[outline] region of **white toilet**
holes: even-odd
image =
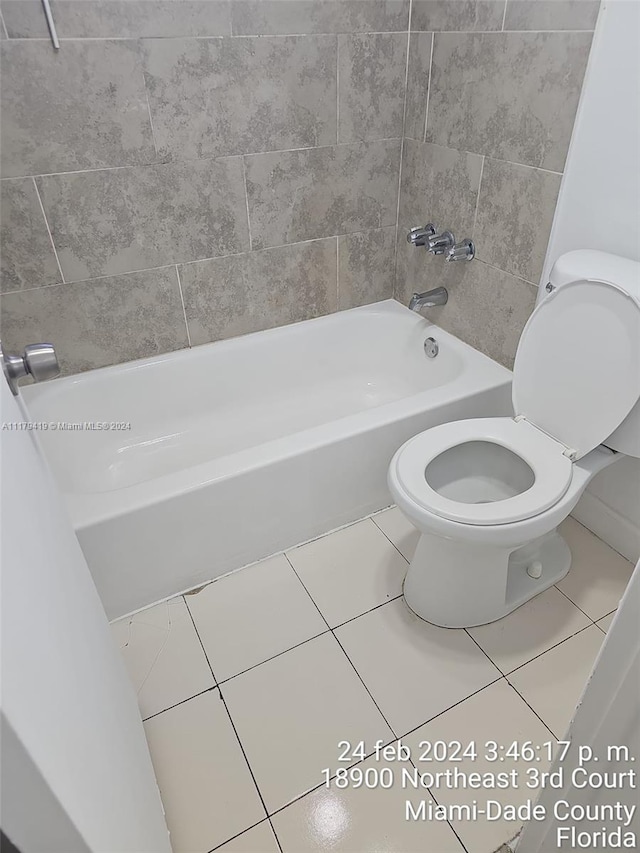
[[[583,250],[565,254],[554,264],[546,295],[532,313],[522,333],[514,364],[512,394],[515,416],[464,420],[443,424],[416,435],[395,452],[388,473],[389,488],[399,507],[422,534],[404,584],[405,602],[419,617],[443,627],[468,627],[495,621],[566,576],[571,562],[570,550],[556,529],[574,507],[592,476],[624,455],[640,456],[640,263],[601,252]]]

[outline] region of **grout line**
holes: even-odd
[[[21,180],[32,177],[60,177],[71,175],[89,174],[100,172],[122,170],[134,170],[162,166],[170,167],[185,164],[224,160],[238,158],[265,156],[275,154],[283,154],[334,148],[339,147],[371,146],[383,142],[399,142],[403,138],[415,138],[394,136],[375,139],[333,143],[295,148],[242,152],[201,157],[193,157],[180,160],[156,160],[152,162],[134,164],[106,166],[86,169],[75,169],[55,172],[7,176],[0,178],[0,182]],[[440,148],[451,151],[457,151],[478,156],[487,156],[489,159],[562,177],[563,172],[547,169],[540,166],[497,157],[490,155],[483,155],[476,152],[447,146],[436,143],[429,143]],[[428,101],[430,96],[431,73],[428,88]],[[425,115],[425,133],[428,116]],[[436,35],[432,34],[432,42]],[[420,142],[425,140],[414,139]]]
[[[334,630],[332,630],[332,634],[337,643],[347,659],[353,670],[377,709],[379,713],[393,735],[395,741],[399,737],[383,712],[375,698],[362,677],[337,636],[336,635]]]
[[[594,624],[596,624],[596,620],[591,617],[575,602],[561,589],[554,583],[553,588],[559,592],[572,604],[578,609]],[[603,616],[599,618],[604,618]]]
[[[223,703],[240,748],[253,781],[260,800],[265,812],[265,816],[269,818],[269,812],[249,761],[229,709],[223,695],[222,691],[219,687],[220,693],[220,698]]]
[[[336,309],[339,310],[340,298],[340,278],[339,255],[339,243],[340,239],[339,236],[335,236],[336,244]]]
[[[190,610],[189,605],[185,596],[181,595],[188,612],[195,632],[214,680],[215,686],[219,688],[219,684],[214,670],[199,632],[195,621],[193,615]]]
[[[286,552],[283,552],[283,555],[291,567],[294,573],[303,587],[316,608],[316,609],[327,626],[328,631],[332,631],[332,629],[324,615],[312,596],[304,582],[296,570],[293,564],[289,558]]]
[[[337,147],[369,147],[384,142],[399,142],[402,137],[396,136],[365,140],[356,140],[345,142],[281,149],[275,149],[259,151],[239,152],[224,154],[213,154],[202,157],[189,157],[173,160],[157,159],[151,162],[133,163],[122,165],[111,165],[85,169],[74,169],[45,173],[33,173],[0,177],[0,181],[18,180],[33,177],[61,177],[71,175],[122,170],[137,170],[155,167],[175,167],[187,164],[235,159],[246,157],[253,157],[330,149]]]
[[[159,160],[159,154],[153,122],[151,108],[150,106],[149,93],[146,82],[146,76],[144,70],[144,66],[141,70],[142,76],[143,88],[145,92],[145,99],[147,104],[150,126],[156,162]],[[142,61],[141,64],[143,66]]]
[[[215,847],[208,851],[208,853],[215,853],[227,844],[239,838],[249,831],[267,822],[271,823],[269,816],[263,818],[257,822],[248,826],[231,837],[226,839]]]
[[[64,275],[56,248],[43,204],[35,177],[32,177],[33,184],[45,224],[51,245],[56,261],[60,275],[62,284],[66,283]],[[28,288],[28,290],[38,289],[40,288]],[[53,287],[58,285],[49,285]]]
[[[340,81],[339,76],[339,63],[340,41],[340,35],[336,33],[336,144],[339,144],[340,134],[340,106],[339,85]]]
[[[241,156],[242,163],[243,181],[245,196],[245,202],[247,221],[249,241],[249,252],[253,251],[253,242],[252,235],[250,218],[248,197],[247,180],[246,169],[245,156]]]
[[[269,824],[270,826],[276,841],[280,853],[284,853],[283,849],[276,831],[270,816],[268,818]]]
[[[226,13],[228,17],[228,34],[225,38],[230,38],[234,36],[234,18],[231,6],[231,0],[226,0]]]
[[[146,722],[168,711],[178,707],[206,693],[214,691],[219,688],[215,683],[214,685],[203,690],[169,706],[148,716],[143,718],[142,722]]]
[[[481,258],[476,253],[475,259],[480,263],[518,280],[538,290],[539,284],[530,281],[515,273],[503,269]]]
[[[426,142],[426,138],[428,118],[430,95],[432,77],[434,45],[435,39],[435,32],[432,32],[431,37],[431,43],[429,65],[429,75],[427,91],[427,97],[425,114],[425,118],[423,138],[422,142]]]
[[[307,790],[301,794],[293,798],[285,804],[269,814],[269,819],[283,811],[295,803],[312,794],[322,788],[328,789],[325,781],[323,781]],[[344,762],[340,762],[340,767],[336,768],[336,773],[329,778],[329,782],[336,780],[338,770],[343,768],[347,770],[357,767],[365,762],[376,754],[374,749],[363,758],[358,760],[351,764]],[[399,738],[393,737],[382,745],[379,749],[383,750],[388,746],[396,742]]]
[[[416,732],[425,725],[437,719],[450,711],[454,708],[486,689],[492,686],[501,680],[505,679],[505,676],[500,675],[482,687],[439,712],[432,717],[429,718],[400,736],[403,739],[408,737]],[[463,629],[451,629],[454,630],[465,630]]]
[[[405,561],[409,566],[410,561],[402,552],[396,544],[378,524],[375,520],[375,517],[372,516],[371,519],[374,523],[378,529],[387,539],[390,543]]]
[[[505,25],[507,10],[508,0],[505,0],[505,3],[503,12],[501,28],[501,32],[505,32]]]
[[[480,174],[475,207],[472,229],[471,237],[475,236],[476,227],[479,208],[483,176],[486,157],[484,154],[482,158]]]
[[[561,736],[556,734],[540,715],[527,700],[521,692],[510,682],[505,675],[505,679],[509,685],[517,694],[532,712],[551,734],[553,738],[557,741],[561,740]]]
[[[142,41],[210,40],[247,39],[264,39],[311,38],[345,35],[351,36],[358,35],[398,35],[405,34],[407,29],[382,31],[362,30],[343,32],[332,32],[269,34],[236,34],[232,35],[222,34],[205,35],[147,36],[120,36],[116,35],[91,37],[83,36],[64,36],[59,38],[60,42]],[[450,35],[491,35],[498,36],[508,33],[515,33],[523,35],[544,34],[550,33],[559,35],[570,34],[592,34],[596,31],[592,27],[572,29],[531,29],[479,30],[436,30],[440,33]],[[51,37],[13,37],[9,36],[6,40],[13,43],[34,42],[49,42]],[[430,30],[410,29],[410,33],[419,33],[430,32]]]
[[[544,651],[536,655],[527,661],[504,674],[505,677],[507,678],[525,667],[532,662],[542,657],[552,650],[556,649],[564,643],[594,626],[595,622],[581,628]]]
[[[178,265],[177,263],[175,267],[180,297],[182,306],[183,316],[185,324],[186,330],[187,340],[189,348],[191,348],[192,344],[190,335],[189,326],[187,318],[181,280]]]
[[[231,155],[222,155],[225,157],[235,157],[239,156],[246,157],[264,156],[274,154],[297,153],[303,151],[314,151],[324,149],[331,149],[337,147],[358,147],[371,146],[381,142],[400,141],[402,136],[393,136],[367,140],[353,140],[344,142],[328,143],[312,146],[305,146],[297,148],[266,150],[268,151],[245,152]],[[220,159],[222,158],[210,157],[200,159]]]
[[[540,166],[517,162],[491,155],[481,155],[486,157],[489,159],[498,162],[516,166],[521,168],[553,175],[561,177],[563,176],[563,172],[547,169]],[[476,154],[476,156],[482,156],[472,152],[466,152],[464,153]]]
[[[226,684],[230,681],[251,671],[262,665],[272,661],[314,640],[325,636],[332,632],[330,627],[285,649],[272,655],[271,656],[236,673],[231,676],[222,679],[218,684],[218,686]],[[312,599],[313,604],[315,604]]]

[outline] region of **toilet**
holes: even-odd
[[[593,475],[626,455],[640,456],[640,263],[602,252],[583,250],[563,254],[554,265],[544,295],[523,329],[514,362],[512,392],[515,416],[462,420],[439,425],[410,438],[394,455],[388,473],[389,488],[398,507],[422,534],[403,586],[406,603],[421,618],[442,627],[469,627],[496,621],[563,578],[571,565],[571,552],[556,528],[570,514]]]

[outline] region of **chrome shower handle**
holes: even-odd
[[[444,231],[439,235],[435,235],[428,239],[428,251],[435,255],[443,254],[454,246],[455,242],[455,238],[452,232],[448,231]]]
[[[429,223],[422,227],[413,227],[407,234],[407,241],[415,246],[425,246],[431,237],[436,234],[436,228],[434,224]]]

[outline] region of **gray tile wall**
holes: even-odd
[[[433,314],[437,322],[508,365],[522,326],[532,309],[598,7],[590,0],[51,0],[62,50],[52,51],[39,0],[0,0],[2,83],[0,92],[2,335],[8,349],[36,340],[53,340],[69,373],[292,322],[396,295],[404,302],[412,292],[445,283],[452,289],[449,305]],[[452,266],[407,246],[403,232],[430,219],[478,242],[478,261]]]
[[[598,10],[597,0],[413,0],[408,66],[408,83],[398,224],[395,295],[406,302],[412,293],[443,285],[450,289],[448,305],[429,312],[434,321],[505,365],[512,366],[520,331],[533,309]],[[406,243],[406,230],[429,221],[453,231],[458,239],[474,238],[477,255],[473,262],[450,264]]]
[[[2,21],[0,110],[2,263],[2,335],[7,348],[16,349],[33,340],[55,342],[66,374],[293,322],[393,296],[397,210],[403,129],[410,0],[51,0],[62,49],[53,52],[39,0],[1,0]]]

